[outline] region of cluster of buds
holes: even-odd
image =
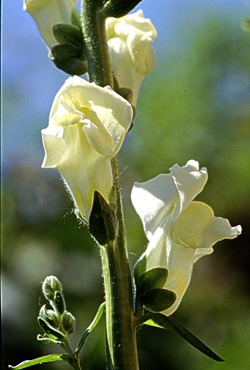
[[[65,347],[65,344],[68,340],[68,336],[75,332],[75,319],[73,315],[66,310],[65,298],[64,300],[62,285],[58,279],[54,276],[47,276],[42,285],[42,290],[45,298],[47,299],[48,303],[43,305],[40,310],[38,318],[38,322],[40,326],[44,333],[43,335],[39,334],[37,338],[41,343],[46,344],[58,344]]]

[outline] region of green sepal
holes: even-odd
[[[115,233],[114,226],[115,218],[114,213],[110,206],[98,192],[94,192],[94,198],[93,205],[89,220],[89,231],[96,240],[100,245],[107,245],[111,241],[115,239]],[[109,220],[108,223],[105,223],[105,220]]]
[[[87,68],[87,63],[79,59],[75,58],[64,58],[66,59],[60,58],[54,58],[53,61],[57,68],[61,69],[63,71],[68,74],[73,75],[78,75],[78,76],[82,75],[86,73],[88,69]]]
[[[77,357],[85,341],[88,336],[94,329],[99,322],[103,314],[105,307],[105,302],[103,302],[98,308],[97,312],[93,320],[81,337],[76,348],[75,353],[74,351],[74,356]]]
[[[62,293],[58,291],[56,291],[54,295],[54,299],[53,302],[55,307],[58,312],[58,313],[62,315],[64,312],[66,308],[65,300]]]
[[[46,277],[42,285],[42,290],[44,295],[47,300],[53,300],[55,292],[58,291],[62,293],[63,291],[62,285],[58,279],[58,278],[52,275]]]
[[[102,10],[102,13],[104,17],[113,17],[118,18],[123,16],[127,14],[137,6],[142,0],[108,0],[105,4]]]
[[[64,344],[62,343],[64,342],[60,341],[47,337],[45,333],[44,335],[38,334],[37,337],[37,339],[41,344],[48,345],[54,344],[62,346]]]
[[[133,271],[135,282],[138,282],[140,278],[140,276],[146,272],[147,266],[147,259],[145,255],[137,261],[134,267],[134,271]]]
[[[155,288],[146,291],[142,298],[142,302],[145,307],[149,310],[155,312],[160,312],[165,310],[172,306],[176,299],[176,294],[172,291],[165,289]]]
[[[80,14],[77,8],[75,6],[72,10],[71,17],[71,21],[72,25],[74,25],[75,26],[81,30],[82,29],[81,18]]]
[[[57,330],[54,328],[45,320],[41,317],[38,317],[38,323],[41,328],[44,332],[49,338],[61,341],[64,341],[65,339],[65,337],[63,333],[58,330]]]
[[[205,355],[216,361],[221,362],[225,361],[213,351],[197,337],[191,332],[175,320],[172,318],[168,317],[163,314],[159,313],[151,314],[145,314],[144,321],[142,316],[143,324],[161,328],[176,332],[185,340],[191,345]]]
[[[51,56],[50,57],[52,60],[58,58],[64,59],[71,58],[81,58],[81,54],[82,52],[81,48],[70,43],[61,43],[63,44],[58,44],[51,48],[50,52]]]
[[[29,360],[24,361],[19,364],[15,366],[8,365],[10,366],[7,366],[11,369],[19,370],[36,365],[40,365],[40,364],[58,361],[64,361],[68,363],[71,363],[72,361],[69,355],[61,354],[49,354],[51,355],[46,355],[35,359]]]
[[[136,109],[134,105],[132,103],[133,95],[133,91],[130,89],[126,87],[120,87],[118,82],[114,74],[113,75],[114,87],[114,91],[124,98],[125,99],[131,104],[133,111],[133,116],[131,124],[129,128],[129,132],[132,128],[134,123],[133,122],[135,118],[136,114]]]
[[[60,44],[69,43],[77,46],[81,46],[83,43],[83,35],[81,29],[79,29],[76,25],[60,23],[55,25],[52,28],[53,34],[55,38],[58,42]]]
[[[138,277],[138,275],[135,281],[137,287],[139,292],[139,294],[144,294],[147,290],[155,288],[162,288],[166,282],[167,280],[168,274],[168,270],[165,268],[161,267],[157,267],[152,269],[148,270]]]

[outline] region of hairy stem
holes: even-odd
[[[108,234],[111,222],[115,231],[115,237],[110,240],[105,246],[100,246],[101,259],[102,263],[105,290],[106,310],[107,361],[109,370],[139,370],[136,339],[136,330],[133,306],[133,289],[127,251],[123,213],[120,191],[120,185],[118,165],[118,159],[116,156],[112,161],[114,196],[115,219],[111,218],[107,212],[102,213],[103,220]],[[102,0],[82,0],[82,15],[83,31],[87,49],[87,56],[90,81],[95,83],[103,87],[107,85],[113,87],[113,80],[105,30],[105,20],[101,14]]]

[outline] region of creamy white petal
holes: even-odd
[[[50,49],[57,44],[57,42],[53,34],[52,29],[53,25],[60,23],[71,23],[71,13],[73,8],[77,2],[77,0],[24,0],[23,6],[23,10],[29,12],[35,21],[42,37],[46,44]]]
[[[201,192],[207,180],[207,171],[203,167],[200,171],[198,162],[191,160],[185,166],[181,167],[177,164],[172,167],[170,174],[161,174],[150,180],[143,183],[135,183],[131,195],[132,202],[135,209],[142,221],[147,238],[150,239],[157,227],[171,214],[171,220],[173,221],[177,219],[179,215],[190,203],[197,194]]]
[[[140,10],[135,13],[129,14],[120,18],[108,18],[106,21],[106,30],[110,57],[111,59],[112,69],[120,87],[129,89],[133,91],[132,103],[135,107],[140,86],[144,77],[154,69],[155,65],[155,57],[154,50],[151,44],[157,37],[157,33],[152,23],[149,19],[145,19],[143,12]]]
[[[159,227],[150,241],[145,254],[147,257],[147,270],[157,267],[164,267],[168,269],[168,277],[166,283],[163,288],[174,291],[176,295],[176,300],[172,306],[163,312],[167,316],[171,315],[178,307],[183,297],[190,282],[193,266],[195,253],[195,249],[186,247],[180,244],[175,243],[169,236],[169,230]]]
[[[93,204],[94,192],[98,191],[109,204],[113,178],[110,161],[116,154],[121,146],[132,120],[133,111],[130,104],[108,87],[102,88],[93,83],[87,82],[79,77],[75,76],[68,79],[56,95],[52,107],[48,127],[42,133],[45,156],[42,166],[57,168],[64,179],[68,190],[81,216],[88,222]]]
[[[178,201],[178,192],[176,188],[175,184],[170,174],[160,174],[154,178],[143,183],[135,183],[132,190],[131,197],[132,203],[142,222],[146,236],[150,240],[153,234],[165,219],[169,217],[173,209],[175,202]]]
[[[173,239],[177,242],[192,248],[209,248],[219,241],[225,239],[234,239],[239,235],[241,230],[240,226],[232,227],[231,226],[228,220],[220,217],[215,217],[212,208],[206,204],[201,202],[193,201],[183,212],[175,223],[173,231]]]
[[[206,168],[202,168],[199,171],[199,163],[193,160],[189,160],[186,165],[181,167],[176,163],[171,169],[171,175],[173,178],[177,189],[179,194],[179,202],[176,203],[172,218],[174,221],[179,215],[203,189],[207,181],[208,177]]]
[[[143,223],[144,229],[149,241],[148,247],[141,257],[146,260],[146,270],[164,266],[168,271],[168,277],[164,288],[175,292],[177,298],[174,304],[168,309],[162,312],[166,315],[171,315],[178,307],[189,284],[192,274],[193,264],[200,258],[213,252],[213,245],[220,240],[236,238],[241,232],[241,226],[231,227],[229,221],[220,217],[215,217],[211,208],[205,203],[194,201],[195,196],[201,192],[207,180],[207,172],[205,168],[199,169],[199,163],[191,159],[185,166],[181,167],[176,164],[171,169],[171,173],[167,175],[160,175],[144,183],[134,185],[131,196],[132,202]]]
[[[67,80],[57,94],[51,109],[50,119],[57,115],[60,108],[61,100],[62,99],[70,105],[75,112],[75,117],[82,113],[82,121],[89,118],[101,132],[102,135],[106,135],[105,140],[110,140],[106,143],[115,155],[118,152],[121,146],[125,136],[132,122],[133,112],[131,105],[124,99],[116,93],[108,86],[104,88],[98,86],[94,83],[90,83],[77,76],[67,78]],[[96,143],[96,131],[87,129],[89,142],[94,146]],[[106,152],[101,153],[101,147],[96,145],[95,149],[105,156]],[[67,122],[71,123],[70,120],[65,120],[64,126]],[[72,114],[72,110],[68,113],[70,118]],[[106,138],[109,134],[110,139]]]

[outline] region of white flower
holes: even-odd
[[[79,77],[75,76],[67,79],[55,97],[50,114],[48,127],[42,131],[42,135],[45,152],[45,156],[42,167],[57,168],[63,176],[77,208],[84,219],[88,222],[93,203],[94,192],[98,191],[108,204],[113,179],[111,168],[110,159],[116,155],[120,148],[131,123],[133,114],[131,105],[109,87],[101,88],[94,83],[90,83]]]
[[[149,19],[145,19],[142,10],[138,10],[136,13],[130,14],[120,18],[107,18],[106,23],[106,28],[109,50],[113,71],[120,87],[125,87],[132,90],[133,94],[132,104],[135,106],[139,89],[143,78],[155,68],[155,57],[154,50],[151,44],[157,37],[157,33],[153,25]]]
[[[42,37],[49,49],[56,45],[57,43],[52,31],[52,27],[56,24],[61,23],[71,23],[71,13],[74,7],[78,0],[24,0],[23,10],[29,12],[35,21]]]
[[[207,181],[207,171],[204,167],[199,170],[199,163],[193,160],[189,160],[185,166],[181,167],[177,164],[172,167],[170,174],[161,174],[154,178],[144,183],[135,183],[131,195],[132,202],[135,209],[142,221],[146,235],[149,241],[148,247],[141,258],[146,257],[147,270],[157,267],[165,267],[168,271],[168,278],[163,288],[175,292],[177,298],[173,305],[169,308],[162,312],[168,316],[172,314],[178,307],[189,284],[191,277],[193,265],[199,258],[213,252],[212,246],[220,240],[236,238],[241,232],[241,226],[231,227],[228,220],[219,217],[215,217],[211,208],[203,202],[192,201],[202,190]]]

